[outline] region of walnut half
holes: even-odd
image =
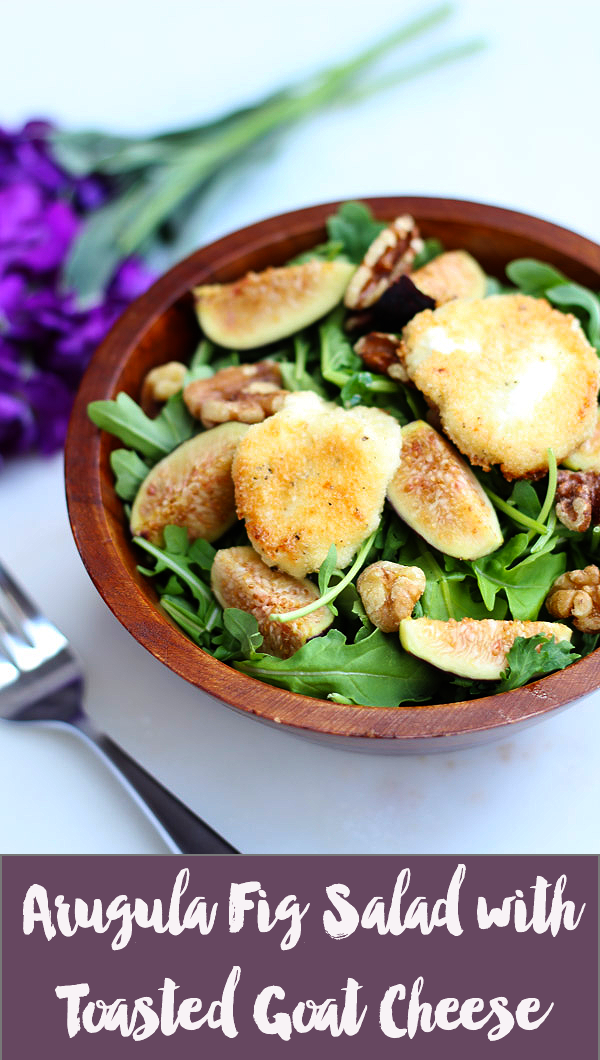
[[[141,406],[147,415],[155,415],[159,410],[160,405],[182,389],[187,370],[185,364],[175,361],[171,361],[151,369],[146,375],[142,385],[140,400]]]
[[[600,473],[591,471],[579,472],[560,470],[558,474],[558,481],[556,495],[556,516],[568,529],[579,532],[584,532],[592,525],[600,524]]]
[[[269,361],[262,361],[255,364],[245,364],[222,369],[210,378],[195,380],[186,386],[183,394],[185,403],[191,414],[208,428],[233,420],[249,424],[260,422],[280,409],[288,392],[280,388],[281,374],[277,363]]]
[[[567,572],[558,578],[554,583],[546,600],[546,607],[550,614],[561,619],[572,619],[574,627],[580,631],[592,633],[600,631],[600,569],[594,565],[590,565],[583,569]]]
[[[357,589],[369,618],[383,632],[398,632],[400,620],[411,616],[415,604],[422,595],[426,585],[425,575],[420,568],[405,566],[389,561],[377,561],[369,566],[362,572],[357,581]]]

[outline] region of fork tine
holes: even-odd
[[[67,645],[67,640],[53,624],[43,616],[0,563],[0,635],[0,643],[9,659],[21,670],[27,671],[35,668],[42,662],[50,658]]]
[[[2,656],[0,656],[0,692],[15,682],[19,675],[19,671],[16,666]]]

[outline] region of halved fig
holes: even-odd
[[[600,472],[600,408],[597,414],[596,426],[591,436],[585,441],[564,460],[563,464],[571,470],[578,471],[591,471]]]
[[[251,547],[240,546],[221,550],[216,553],[211,572],[211,586],[214,594],[223,608],[234,607],[254,615],[264,639],[264,651],[282,658],[288,658],[308,640],[320,634],[332,624],[333,616],[328,607],[322,607],[301,618],[287,622],[271,621],[270,614],[291,612],[317,600],[320,592],[315,585],[306,579],[298,579],[278,570],[268,567]]]
[[[197,435],[182,444],[155,465],[143,482],[136,496],[131,512],[130,527],[133,536],[143,536],[154,544],[162,545],[164,526],[175,525],[187,528],[190,539],[203,538],[211,542],[220,537],[234,522],[236,518],[233,481],[231,471],[233,456],[241,439],[248,429],[247,425],[236,422],[229,422]]]
[[[451,619],[446,621],[423,618],[407,618],[400,622],[400,640],[406,651],[445,671],[476,680],[498,680],[507,666],[507,655],[517,637],[550,636],[556,641],[571,641],[572,632],[566,625],[551,622],[481,619],[465,618],[459,621]]]
[[[483,298],[486,292],[487,282],[485,274],[475,259],[463,249],[443,253],[412,273],[410,278],[419,290],[432,298],[437,307],[458,298],[467,299]]]
[[[415,421],[402,428],[402,451],[401,462],[388,488],[387,498],[401,518],[435,548],[451,556],[462,559],[475,559],[491,553],[502,544],[503,538],[495,511],[472,471],[448,441],[425,421]]]
[[[200,286],[194,289],[198,317],[201,328],[209,339],[223,347],[237,349],[251,349],[285,338],[322,317],[339,303],[355,270],[355,266],[346,262],[311,260],[303,264],[277,268],[269,268],[261,273],[250,272],[233,284]]]

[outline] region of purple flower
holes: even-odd
[[[0,390],[0,462],[3,456],[8,456],[28,450],[36,442],[37,431],[33,413],[28,404],[21,399],[10,394],[4,393]]]
[[[0,129],[0,458],[35,446],[42,453],[52,453],[63,444],[74,392],[92,354],[128,303],[147,288],[154,278],[142,262],[132,258],[123,262],[114,276],[101,302],[83,310],[72,294],[61,289],[60,269],[84,217],[106,201],[111,192],[107,182],[93,175],[75,178],[64,171],[52,157],[49,124],[34,120],[13,134]]]

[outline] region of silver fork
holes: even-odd
[[[22,721],[33,721],[70,727],[98,752],[121,780],[160,832],[173,852],[195,854],[229,854],[238,852],[132,759],[107,736],[97,731],[82,709],[84,680],[81,666],[66,638],[36,607],[0,563],[0,718]]]

